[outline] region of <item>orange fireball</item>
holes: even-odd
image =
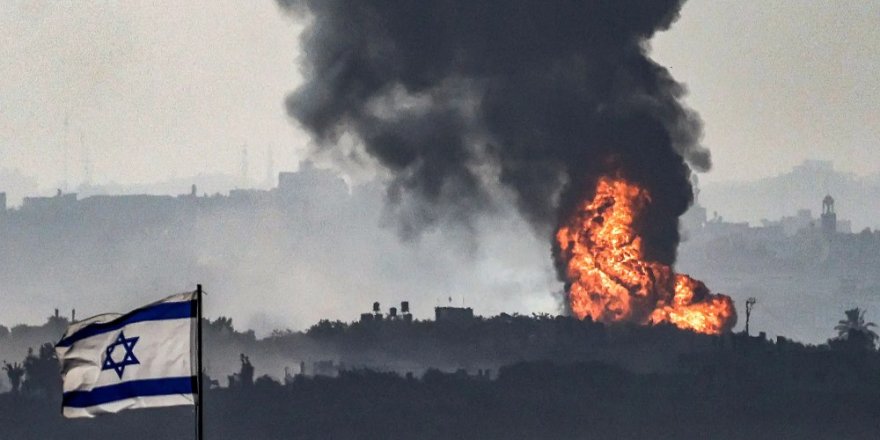
[[[668,322],[680,328],[708,334],[719,334],[730,329],[735,324],[736,314],[732,301],[728,296],[710,293],[703,283],[684,274],[676,274],[670,266],[645,259],[642,241],[634,226],[634,221],[652,200],[648,191],[623,179],[607,177],[599,178],[593,199],[586,201],[555,234],[566,273],[568,296],[572,313],[581,320],[588,316],[594,320],[608,323],[625,321],[646,324]]]

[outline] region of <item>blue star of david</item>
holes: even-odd
[[[102,371],[113,369],[121,380],[126,366],[140,364],[139,360],[134,356],[133,349],[140,337],[125,338],[124,333],[121,331],[115,341],[106,348],[105,357],[102,367]],[[121,346],[125,351],[123,358],[120,362],[115,361],[112,355],[117,346]]]

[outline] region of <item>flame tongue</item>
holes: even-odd
[[[634,221],[652,199],[647,190],[619,178],[604,177],[599,179],[593,199],[584,202],[568,223],[560,227],[556,234],[556,238],[566,273],[570,306],[574,315],[581,319],[589,316],[595,320],[608,323],[626,321],[642,324],[668,322],[680,328],[708,334],[718,334],[731,328],[736,320],[734,307],[729,297],[710,293],[703,283],[682,274],[675,274],[670,266],[646,260],[641,238],[635,230]]]

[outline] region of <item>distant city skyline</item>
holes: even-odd
[[[147,183],[200,174],[239,174],[243,145],[249,152],[248,175],[261,177],[269,148],[277,170],[293,169],[308,150],[309,138],[286,117],[282,100],[300,81],[298,35],[304,23],[283,13],[272,1],[246,3],[224,0],[201,3],[151,3],[111,9],[89,4],[9,2],[0,5],[0,45],[10,61],[0,67],[0,168],[32,176],[44,190],[65,182],[74,187],[90,177],[91,183]],[[879,4],[850,1],[824,4],[690,1],[685,4],[680,20],[652,41],[653,57],[689,86],[687,102],[699,112],[705,123],[705,144],[712,150],[714,169],[700,178],[705,182],[754,179],[778,175],[807,159],[833,160],[838,169],[865,175],[880,172],[880,117],[874,110],[880,98],[880,87],[874,73],[880,65],[880,33],[873,20],[880,12]],[[179,12],[171,16],[163,12],[172,7]]]
[[[431,232],[415,242],[401,242],[391,229],[382,227],[381,186],[372,184],[349,188],[331,172],[305,167],[298,173],[282,173],[271,190],[241,190],[218,196],[208,186],[167,191],[177,196],[119,195],[97,188],[85,193],[33,198],[18,210],[0,211],[0,285],[13,301],[0,311],[0,324],[39,323],[51,306],[89,315],[106,309],[121,310],[133,299],[173,291],[202,281],[220,301],[210,308],[211,316],[230,316],[262,336],[283,328],[301,329],[322,318],[350,320],[376,300],[386,305],[409,300],[418,319],[428,316],[432,305],[465,304],[479,314],[516,313],[558,313],[560,285],[546,256],[548,245],[520,219],[508,213],[486,219],[471,232],[447,228]],[[755,322],[770,333],[812,341],[824,341],[830,323],[839,312],[838,302],[873,309],[877,306],[878,277],[864,267],[875,267],[880,228],[864,231],[865,222],[880,218],[869,202],[880,187],[880,181],[867,183],[831,171],[827,163],[807,163],[778,178],[747,185],[708,184],[712,202],[685,215],[677,269],[700,277],[715,291],[731,295],[740,307],[748,296],[761,296],[761,313]],[[833,223],[819,217],[823,197],[822,181],[839,190]],[[712,209],[727,207],[715,218]],[[830,231],[839,233],[824,245]],[[807,301],[791,301],[807,293]],[[752,227],[739,222],[752,219]],[[785,313],[796,306],[798,314]]]

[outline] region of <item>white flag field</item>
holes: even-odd
[[[71,324],[56,346],[57,355],[60,362],[63,386],[63,416],[68,417],[92,417],[99,414],[114,413],[126,409],[188,405],[194,405],[194,396],[197,392],[197,368],[194,358],[198,306],[195,292],[189,292],[172,296],[125,314],[104,314]]]

